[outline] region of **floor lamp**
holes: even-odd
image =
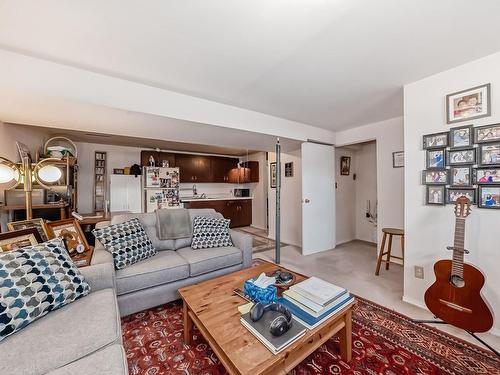
[[[62,176],[62,171],[53,164],[60,162],[60,159],[54,158],[43,159],[37,163],[32,164],[29,156],[21,156],[21,163],[15,163],[3,157],[0,157],[0,184],[10,184],[11,186],[5,190],[10,190],[15,188],[22,183],[25,195],[26,220],[30,220],[33,218],[32,201],[33,182],[35,181],[45,189],[52,189],[45,183],[53,183],[59,181]]]
[[[276,215],[275,228],[275,263],[280,265],[280,253],[281,249],[280,232],[280,201],[281,179],[281,161],[280,163],[281,155],[281,146],[278,137],[275,148],[276,160],[276,204],[275,211]]]

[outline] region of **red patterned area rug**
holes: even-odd
[[[293,375],[326,374],[379,374],[388,375],[411,374],[500,374],[500,360],[488,352],[468,343],[425,325],[413,323],[409,318],[366,300],[359,298],[353,313],[353,360],[347,363],[340,359],[337,339],[329,340],[294,369]],[[193,346],[183,345],[183,327],[182,306],[180,302],[175,302],[125,317],[122,322],[124,344],[131,375],[158,375],[162,374],[203,375],[213,375],[226,374],[226,371],[199,332],[195,330]]]

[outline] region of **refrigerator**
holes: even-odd
[[[145,197],[145,212],[153,212],[157,209],[162,208],[180,208],[179,189],[179,168],[153,167],[143,167],[143,186]]]

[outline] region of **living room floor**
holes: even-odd
[[[403,269],[401,265],[391,263],[390,269],[386,271],[385,267],[381,267],[380,276],[375,276],[376,258],[376,247],[365,242],[356,240],[337,246],[336,249],[302,257],[300,247],[287,245],[281,249],[281,264],[284,266],[307,275],[313,275],[347,288],[354,294],[372,301],[410,317],[417,319],[433,319],[433,315],[428,311],[418,307],[402,301],[403,291]],[[435,327],[477,345],[482,346],[478,341],[462,330],[446,325],[432,325]],[[478,335],[495,349],[500,351],[500,337],[488,333]],[[274,248],[263,252],[254,253],[254,257],[274,261]]]

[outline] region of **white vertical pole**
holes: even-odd
[[[275,260],[276,264],[280,264],[280,243],[281,245],[280,238],[280,200],[281,178],[281,164],[280,160],[281,156],[281,148],[278,137],[276,144],[276,205],[276,212],[275,235]]]

